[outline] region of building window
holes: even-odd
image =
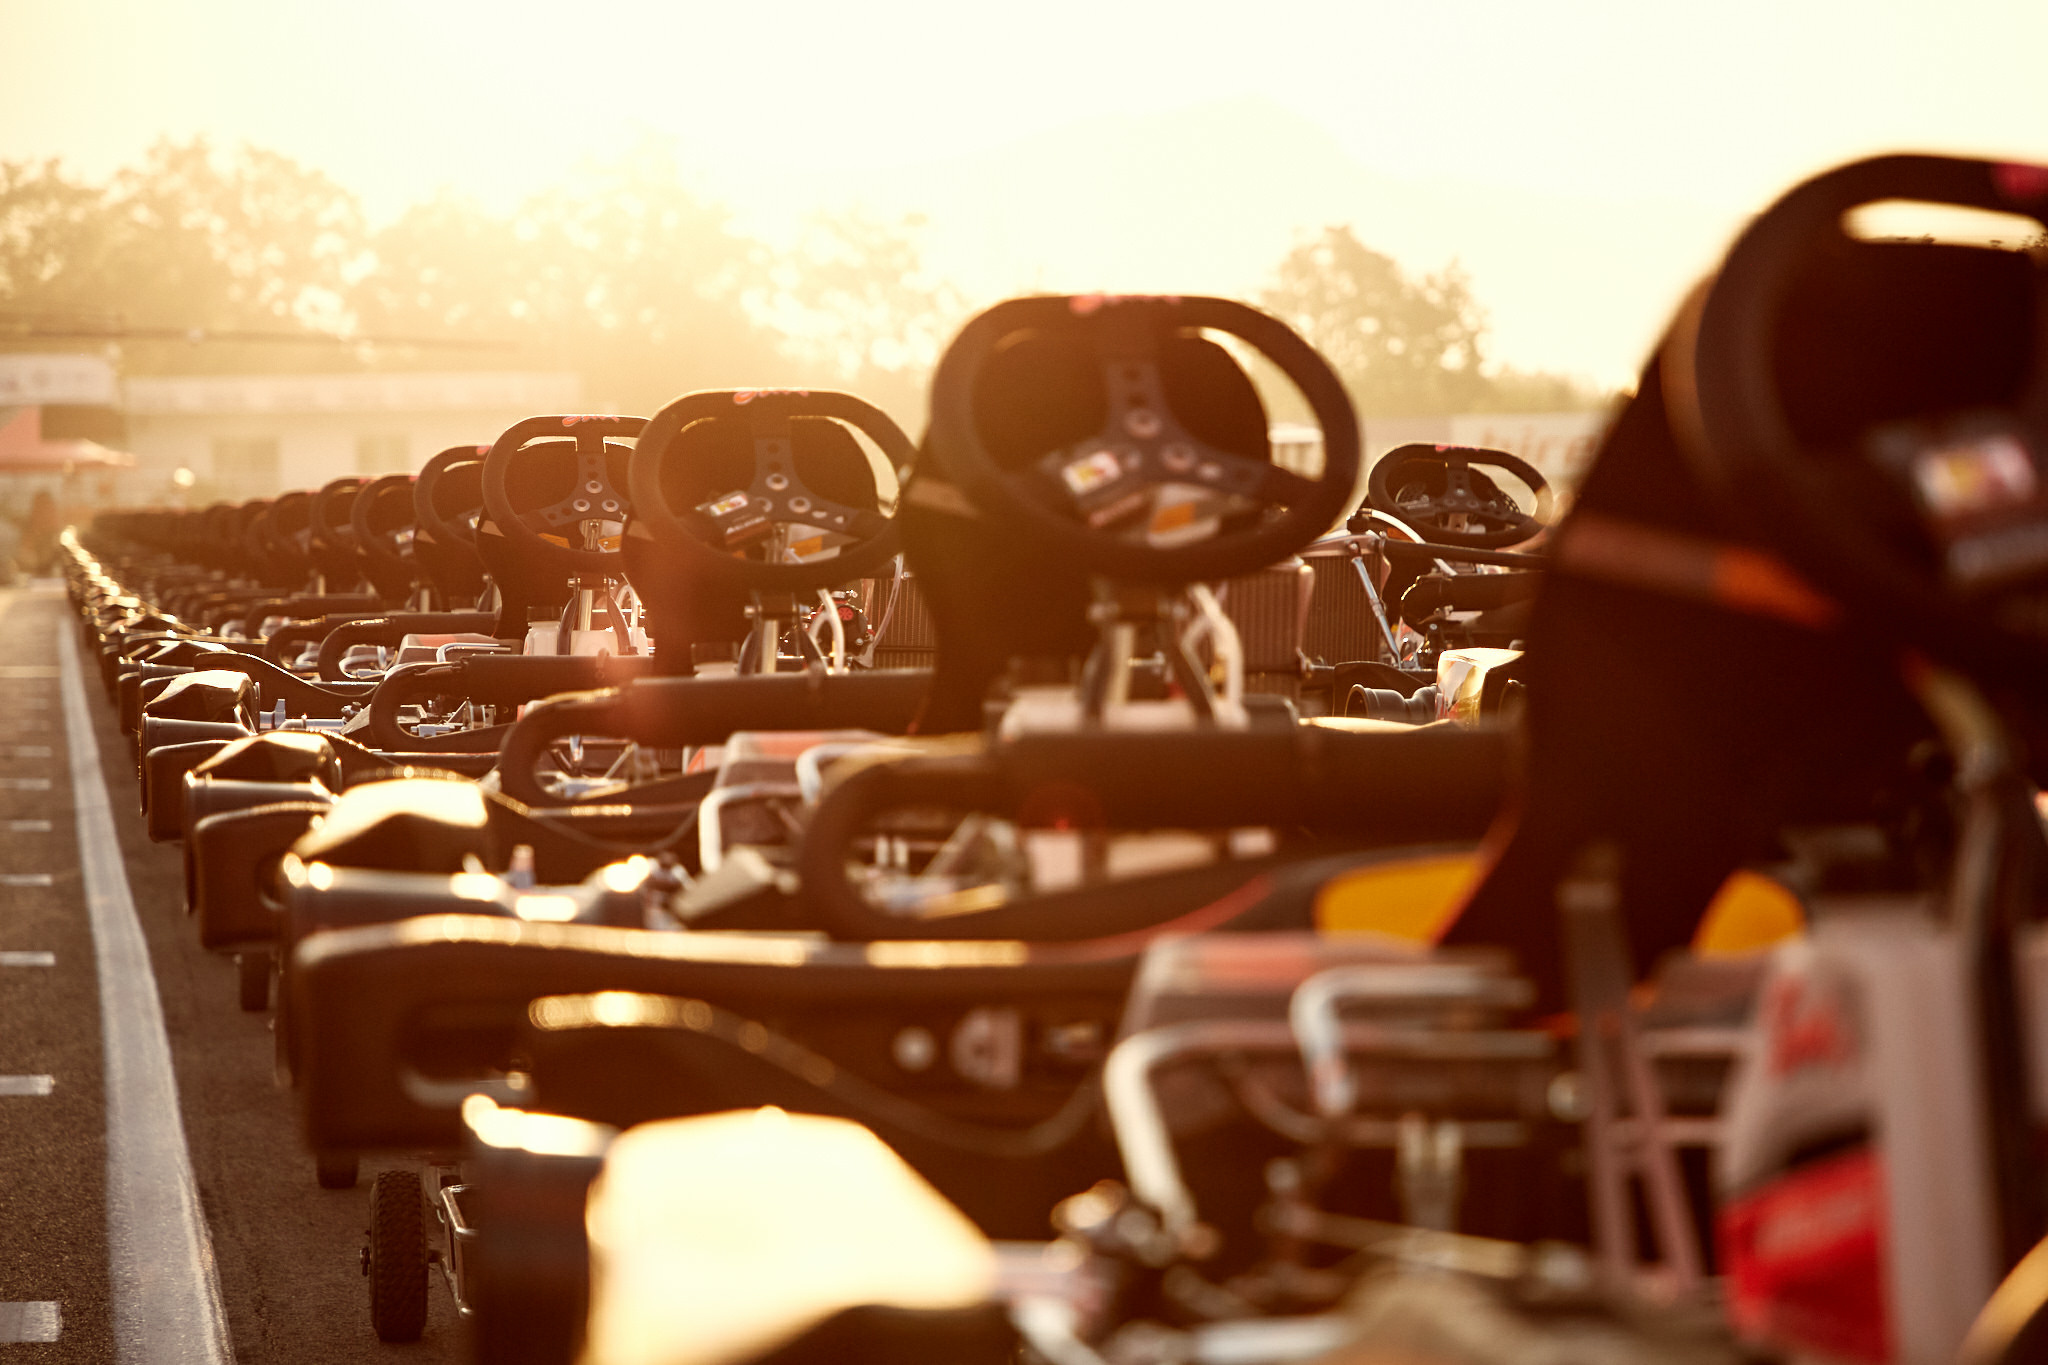
[[[403,434],[374,434],[359,436],[356,443],[357,473],[366,476],[408,471],[411,467],[409,438]]]
[[[214,477],[224,488],[245,495],[265,495],[276,492],[280,475],[280,457],[279,440],[274,437],[221,437],[213,440],[212,455]]]

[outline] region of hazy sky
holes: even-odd
[[[1253,290],[1296,230],[1341,220],[1418,268],[1461,259],[1495,318],[1495,355],[1615,380],[1629,374],[1679,293],[1744,215],[1802,175],[1858,153],[1899,148],[1954,149],[2048,160],[2048,0],[1711,0],[1411,0],[1407,3],[1127,3],[1117,0],[672,3],[371,0],[314,6],[278,0],[0,0],[0,159],[58,156],[95,175],[134,157],[156,137],[200,132],[267,145],[331,172],[384,217],[444,184],[502,205],[652,131],[673,139],[689,171],[754,230],[775,236],[807,208],[864,199],[880,209],[929,211],[931,257],[979,297],[1018,287]],[[1222,149],[1217,111],[1261,129],[1260,139]],[[1060,166],[1105,151],[1073,193],[1058,184]],[[1206,184],[1197,199],[1176,199],[1175,185]]]

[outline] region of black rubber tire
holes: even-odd
[[[358,1184],[360,1160],[355,1154],[320,1151],[315,1154],[316,1178],[321,1188],[333,1190],[352,1189]]]
[[[429,1264],[422,1187],[417,1173],[403,1170],[379,1172],[372,1186],[368,1266],[371,1323],[379,1339],[385,1342],[418,1341],[426,1325]]]
[[[260,1013],[268,1010],[270,1002],[271,955],[268,949],[253,949],[236,954],[238,977],[238,1003],[243,1012]]]

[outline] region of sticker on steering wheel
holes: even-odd
[[[1931,431],[1923,427],[1896,427],[1873,434],[1872,445],[1878,458],[1899,471],[1907,480],[1928,530],[1941,552],[1947,576],[1960,587],[1975,588],[2026,576],[2048,565],[2048,484],[2038,458],[2021,435],[2000,423],[1979,421]]]
[[[2024,445],[2010,433],[1999,432],[1921,450],[1912,458],[1911,472],[1924,506],[1937,517],[1948,520],[2025,504],[2035,499],[2040,487],[2040,478]]]
[[[1221,513],[1226,501],[1209,488],[1187,484],[1166,484],[1157,489],[1152,512],[1145,531],[1145,542],[1156,548],[1165,548],[1199,541],[1213,535],[1219,526]]]
[[[541,540],[564,549],[579,549],[615,552],[621,548],[623,536],[619,534],[604,535],[597,537],[593,543],[585,546],[573,546],[566,537],[549,533],[539,533]]]
[[[790,531],[792,535],[807,531],[815,533],[791,541],[782,552],[782,562],[794,564],[817,562],[836,557],[847,538],[820,528],[792,525]]]
[[[1076,498],[1086,497],[1106,487],[1122,476],[1123,470],[1121,463],[1113,452],[1103,449],[1067,464],[1062,468],[1062,479]]]
[[[699,505],[697,510],[709,516],[719,529],[725,546],[729,548],[750,542],[768,533],[772,525],[765,513],[756,510],[748,493],[744,491],[735,491]]]
[[[1113,449],[1101,448],[1059,467],[1060,478],[1073,498],[1084,522],[1092,529],[1101,529],[1147,514],[1151,505],[1149,490],[1137,475],[1135,455],[1123,460]]]

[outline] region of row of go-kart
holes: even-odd
[[[2048,262],[2009,248],[1852,237],[1850,210],[1898,198],[2048,217],[2048,170],[1904,156],[1851,165],[1801,186],[1755,221],[1669,329],[1561,520],[1535,470],[1500,452],[1409,446],[1377,461],[1359,507],[1360,431],[1329,365],[1274,318],[1221,299],[1106,296],[1014,299],[970,321],[938,364],[922,441],[848,394],[779,389],[689,394],[650,417],[538,417],[405,474],[202,511],[106,514],[68,543],[72,595],[134,751],[150,836],[183,843],[187,908],[204,944],[237,957],[243,1007],[273,1010],[278,1062],[323,1186],[353,1186],[363,1153],[416,1159],[375,1177],[363,1263],[377,1335],[417,1338],[438,1275],[488,1361],[1554,1362],[2030,1359],[2048,1265],[2040,1119],[2048,1058],[2034,742],[2048,690]],[[1280,467],[1244,355],[1294,386],[1323,435],[1319,468]]]

